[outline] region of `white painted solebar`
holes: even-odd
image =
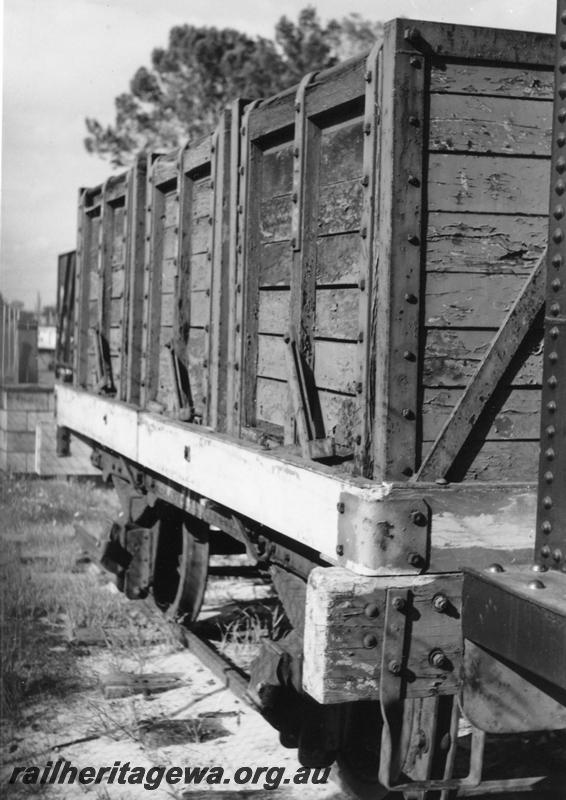
[[[300,459],[271,453],[254,444],[237,440],[203,427],[178,422],[111,399],[107,399],[64,385],[56,385],[58,423],[91,439],[150,470],[310,547],[335,564],[340,515],[337,509],[343,491],[357,497],[357,512],[350,522],[357,541],[371,541],[381,517],[383,500],[399,496],[400,488],[337,475],[329,468]],[[451,571],[473,563],[471,554],[476,551],[479,565],[502,559],[520,562],[527,560],[533,547],[536,512],[536,486],[470,483],[441,488],[422,484],[407,485],[402,491],[428,503],[432,510],[431,560],[437,571]],[[361,575],[391,574],[409,570],[384,563],[377,571],[374,564],[345,560],[344,566]]]
[[[364,514],[360,514],[359,525],[366,528],[374,526],[370,511],[372,505],[376,506],[391,490],[388,484],[363,485],[324,472],[324,468],[296,464],[292,461],[271,455],[257,446],[238,442],[224,435],[196,426],[190,426],[111,400],[63,385],[57,385],[57,423],[91,439],[156,473],[301,542],[319,552],[331,561],[335,561],[338,538],[338,505],[342,491],[347,491],[363,501]],[[363,574],[368,571],[363,564],[347,564]]]

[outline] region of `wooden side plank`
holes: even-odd
[[[480,153],[548,156],[550,152],[552,101],[524,100],[484,96],[439,94],[431,96],[429,148],[434,151],[446,152],[459,151]]]
[[[542,307],[544,300],[546,250],[509,312],[503,324],[478,369],[473,381],[469,384],[457,405],[443,427],[432,448],[423,461],[416,476],[418,480],[431,480],[445,476],[472,430],[489,397],[491,397],[503,375],[510,365],[518,346],[534,323]]]
[[[431,153],[429,164],[428,198],[430,211],[470,212],[544,215],[546,211],[549,180],[549,169],[547,160],[520,157],[511,159],[501,156],[482,156],[467,154],[447,154]]]
[[[431,68],[430,93],[460,93],[534,99],[552,100],[554,82],[552,70],[548,69],[525,68],[507,65],[503,63],[495,68],[490,65],[467,63],[453,63],[435,58]]]

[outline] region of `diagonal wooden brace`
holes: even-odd
[[[433,480],[444,477],[452,465],[474,427],[480,415],[512,361],[520,344],[531,329],[544,304],[546,248],[545,249],[491,344],[478,369],[438,435],[415,477],[417,481]]]

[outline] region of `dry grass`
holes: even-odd
[[[122,595],[108,590],[97,571],[85,571],[76,567],[82,551],[74,536],[73,522],[104,524],[112,519],[118,508],[114,491],[83,482],[43,481],[0,476],[0,511],[2,522],[2,541],[0,631],[2,637],[1,660],[1,717],[5,725],[16,725],[27,702],[41,695],[60,695],[84,685],[73,640],[76,632],[82,629],[101,632],[102,639],[117,651],[158,641],[160,635],[156,625],[133,618],[129,604]]]

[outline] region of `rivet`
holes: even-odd
[[[411,304],[416,304],[418,301],[417,297],[414,294],[410,293],[406,293],[404,296],[405,301]]]
[[[243,212],[243,205],[241,204],[239,204],[237,208],[239,214],[242,214]]]
[[[561,195],[563,194],[566,189],[566,184],[563,180],[559,179],[556,183],[555,186],[555,190],[556,194]]]
[[[556,453],[555,455],[555,450],[552,448],[547,448],[546,452],[545,450],[545,455],[546,459],[550,461],[554,460]]]
[[[555,339],[557,339],[559,335],[559,329],[556,327],[554,327],[550,329],[549,334],[550,338]]]
[[[407,477],[411,477],[412,476],[414,472],[413,468],[409,467],[404,467],[401,473]]]
[[[541,525],[541,529],[542,533],[546,534],[550,534],[552,531],[552,524],[550,521],[546,520]]]
[[[207,324],[205,324],[204,329],[205,333],[208,333],[209,331],[209,325]]]
[[[418,526],[422,527],[427,525],[427,516],[423,512],[416,510],[410,511],[410,517],[413,523]]]
[[[366,82],[369,83],[372,81],[372,71],[370,70],[366,71],[366,72],[364,77]]]
[[[562,286],[561,280],[559,278],[555,278],[551,283],[552,290],[556,292],[560,290]]]
[[[298,201],[298,196],[297,192],[293,192],[292,197],[292,201],[295,205]]]
[[[207,254],[207,261],[211,261],[212,259],[212,255],[210,251],[208,251]]]
[[[544,589],[545,587],[544,583],[540,580],[536,579],[538,580],[533,580],[528,583],[528,588],[532,590],[535,590]]]
[[[547,545],[545,545],[541,548],[540,552],[541,556],[545,557],[545,558],[549,556],[550,554],[550,547]]]
[[[388,664],[388,671],[395,675],[399,675],[401,672],[402,668],[400,662],[396,660],[390,660]]]
[[[367,187],[369,184],[369,177],[366,175],[361,178],[360,182],[363,187]]]
[[[414,567],[418,567],[422,565],[423,560],[421,555],[415,552],[413,552],[408,554],[407,561],[410,565]]]
[[[364,339],[364,335],[363,331],[360,331],[357,339],[359,343],[363,343]]]
[[[236,288],[237,292],[237,293],[241,293],[241,283],[238,283]]]
[[[215,153],[216,148],[215,145],[211,145],[211,153]]]
[[[559,95],[561,99],[562,99],[566,98],[566,83],[562,83],[559,87],[558,92]]]
[[[242,126],[240,129],[240,134],[243,136],[247,135],[246,134],[246,130],[245,126]]]
[[[561,219],[564,215],[564,206],[562,205],[556,205],[554,209],[553,214],[556,219]]]
[[[235,327],[236,332],[239,333],[240,331],[240,325],[238,322]]]
[[[295,105],[295,111],[298,113],[300,113],[301,109],[301,105],[300,102],[296,102]]]
[[[204,359],[202,363],[203,368],[207,369],[206,368],[208,367],[208,363],[207,359]]]
[[[296,237],[292,237],[291,242],[291,247],[294,248],[297,246],[297,241]]]
[[[419,127],[420,123],[420,121],[418,117],[414,115],[410,115],[408,120],[409,124],[413,127]]]
[[[504,570],[503,566],[497,563],[492,563],[487,569],[488,572],[493,573],[500,573],[504,572]]]
[[[206,289],[205,292],[206,297],[210,297],[210,289]]]
[[[370,619],[373,619],[379,616],[380,611],[378,605],[374,603],[370,603],[365,606],[364,611],[365,616]]]
[[[557,351],[553,351],[549,354],[548,359],[551,364],[553,364],[557,363],[559,357]]]
[[[553,472],[547,470],[544,474],[544,479],[547,484],[552,484],[554,477]]]
[[[362,382],[357,382],[356,385],[356,392],[357,394],[361,394],[363,390],[363,386]]]
[[[244,175],[244,166],[242,165],[240,165],[239,170],[238,169],[240,176],[242,176]]]
[[[403,408],[402,411],[402,416],[406,419],[411,420],[415,418],[415,415],[413,411],[407,408]]]
[[[367,633],[363,638],[363,647],[369,649],[374,648],[378,645],[378,640],[375,634],[371,634]]]
[[[392,605],[396,610],[401,611],[405,611],[407,604],[406,599],[400,596],[395,596],[392,600]]]
[[[416,359],[416,358],[415,354],[407,350],[403,352],[403,358],[408,361],[413,363]]]
[[[362,438],[359,434],[355,437],[355,441],[356,445],[360,446],[362,442]]]
[[[358,284],[360,291],[364,291],[365,289],[366,283],[365,278],[360,278]]]
[[[563,109],[560,109],[557,116],[560,123],[562,123],[566,122],[566,109],[562,108]]]
[[[566,12],[562,12],[561,15],[561,22],[564,24],[566,24]],[[566,47],[566,45],[563,46]]]
[[[563,238],[563,233],[561,229],[560,228],[556,228],[553,233],[552,236],[553,241],[558,244],[562,242]]]
[[[551,497],[546,495],[543,499],[543,507],[548,510],[552,508],[553,502]]]
[[[563,147],[566,143],[566,133],[562,132],[558,134],[556,142],[559,147]]]
[[[408,184],[417,187],[421,186],[420,185],[420,181],[418,177],[412,174],[410,174],[407,180]]]
[[[547,381],[547,385],[551,388],[553,389],[557,387],[558,383],[558,379],[555,375],[551,375],[548,379]]]
[[[338,502],[337,505],[337,509],[338,513],[343,514],[345,513],[345,506],[344,502]]]
[[[552,438],[555,436],[556,430],[555,426],[554,425],[550,425],[546,427],[545,432],[548,438]]]
[[[415,234],[410,234],[407,236],[407,240],[410,244],[417,245],[421,242],[420,241],[419,237]]]
[[[336,554],[339,556],[343,556],[344,552],[344,546],[340,544],[336,546]]]
[[[550,307],[550,313],[554,316],[558,316],[560,313],[560,305],[557,303],[552,303]]]
[[[555,164],[555,168],[558,173],[561,174],[566,170],[566,159],[561,156],[556,160]]]
[[[437,612],[442,613],[448,608],[449,602],[445,594],[439,593],[433,597],[432,606]]]
[[[234,364],[234,369],[235,371],[239,371],[239,364],[240,363],[236,362]]]
[[[559,562],[562,560],[562,551],[558,548],[557,548],[552,552],[552,557],[554,561]]]
[[[363,239],[367,238],[367,227],[362,227],[361,232],[361,236]]]
[[[364,124],[364,126],[363,130],[365,135],[369,135],[371,132],[371,123],[368,122]]]
[[[294,147],[293,152],[294,157],[297,158],[299,157],[300,153],[299,147],[295,146],[297,147]]]

